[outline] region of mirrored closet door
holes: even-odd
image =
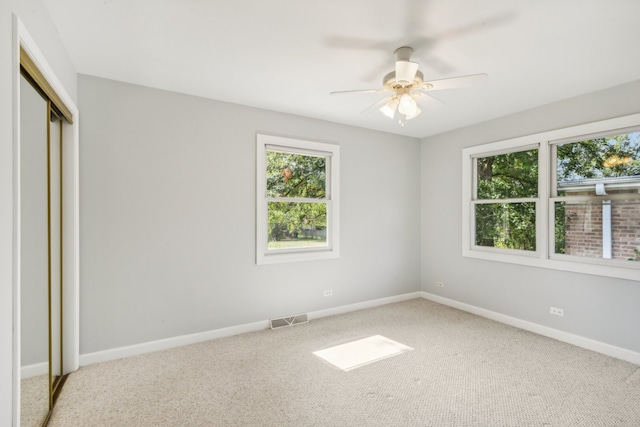
[[[63,233],[62,174],[63,127],[68,123],[59,109],[26,68],[21,68],[20,99],[20,311],[21,367],[21,425],[26,427],[46,425],[65,379],[63,368],[64,353],[63,349],[62,296],[64,275],[63,266]]]

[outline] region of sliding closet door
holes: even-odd
[[[77,157],[77,128],[73,128],[73,112],[61,97],[65,92],[58,93],[59,84],[52,83],[52,74],[42,72],[39,64],[46,64],[42,56],[37,62],[21,38],[20,55],[20,87],[19,95],[20,113],[18,154],[20,161],[19,191],[20,205],[20,224],[18,238],[20,249],[20,349],[21,387],[20,424],[26,426],[41,426],[46,425],[69,371],[77,369],[77,282],[78,278],[77,263]],[[67,331],[66,343],[63,334],[66,327]],[[70,144],[66,143],[63,136],[70,139]],[[64,180],[65,172],[70,179]]]
[[[21,395],[21,426],[40,426],[47,421],[65,378],[63,374],[63,322],[63,234],[62,179],[63,163],[62,159],[64,119],[37,84],[28,80],[29,76],[21,76],[20,101],[20,205],[21,282],[20,291],[21,315],[21,366],[22,370]]]
[[[21,75],[20,94],[20,177],[21,281],[20,293],[21,307],[21,365],[24,377],[21,387],[21,426],[40,426],[49,412],[49,340],[48,277],[49,273],[48,212],[48,160],[47,151],[48,103]]]

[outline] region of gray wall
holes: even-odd
[[[304,312],[419,291],[419,167],[420,143],[413,139],[246,107],[81,75],[79,79],[79,108],[81,112],[81,309],[80,330],[81,354],[263,320],[271,317]],[[336,143],[341,146],[341,259],[255,266],[255,139],[258,132]],[[333,289],[333,297],[323,297],[324,289]]]
[[[424,139],[421,145],[421,176],[422,190],[421,213],[421,268],[422,290],[458,301],[635,351],[640,351],[640,282],[515,265],[461,257],[461,148],[640,112],[640,81],[587,95]],[[564,317],[560,318],[549,314],[549,306],[564,308]],[[445,282],[445,288],[436,288],[435,281]]]

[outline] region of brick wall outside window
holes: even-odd
[[[598,203],[590,204],[565,204],[565,254],[588,257],[602,257],[603,252],[602,243],[603,238],[602,221],[602,205]],[[611,206],[611,254],[613,259],[627,259],[636,257],[634,249],[640,250],[640,203],[627,203],[614,201]]]

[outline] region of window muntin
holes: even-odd
[[[468,257],[634,280],[640,279],[640,266],[638,238],[640,211],[635,211],[640,205],[640,188],[637,184],[640,177],[634,169],[638,156],[637,151],[631,155],[620,155],[620,150],[632,148],[637,150],[637,134],[640,130],[640,113],[628,116],[530,135],[518,138],[463,148],[462,191],[462,255]],[[491,199],[478,190],[478,168],[477,159],[503,154],[528,150],[538,145],[538,191],[535,221],[536,251],[532,251],[483,246],[476,243],[476,236],[483,237],[476,229],[476,218],[477,206],[484,204],[530,202],[526,199]],[[595,220],[598,215],[612,215],[610,234],[611,244],[611,258],[599,240],[594,252],[575,253],[574,249],[567,251],[567,241],[566,214],[581,205],[589,205],[588,214],[585,207],[584,217],[590,216],[590,223],[581,223],[583,234],[589,227],[599,233],[610,233]],[[564,145],[597,139],[602,137],[611,144],[619,143],[618,152],[602,151],[600,166],[592,168],[591,175],[565,161],[568,155],[556,149]],[[626,172],[612,177],[608,170],[621,169],[624,164]],[[565,170],[562,174],[558,172],[558,155],[563,162]],[[623,225],[617,217],[619,208],[627,220]],[[628,134],[630,142],[624,144],[620,137]]]
[[[474,160],[474,187],[475,191],[473,204],[474,216],[474,246],[527,251],[536,251],[536,238],[535,229],[538,187],[538,148],[523,150],[477,157]]]
[[[263,135],[258,135],[257,140],[258,170],[257,175],[258,194],[257,203],[257,263],[284,262],[338,257],[339,253],[338,189],[339,147],[334,145]]]

